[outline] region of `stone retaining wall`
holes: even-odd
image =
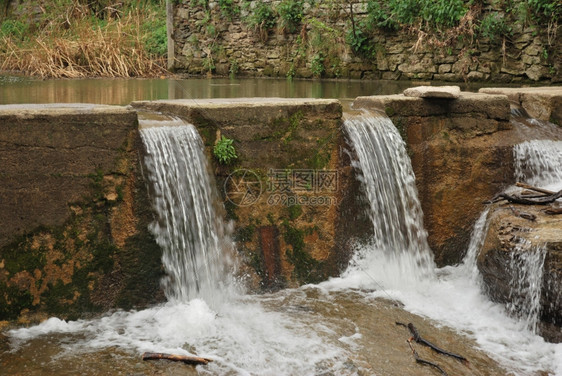
[[[446,81],[492,81],[496,82],[547,81],[562,81],[561,70],[562,33],[558,32],[556,38],[548,38],[544,27],[506,19],[512,32],[508,38],[491,41],[477,34],[443,47],[431,46],[428,42],[430,35],[423,36],[379,30],[371,40],[369,56],[360,56],[353,52],[346,37],[353,24],[358,25],[366,17],[367,1],[361,0],[346,2],[338,0],[332,1],[304,2],[303,20],[297,29],[291,32],[278,21],[278,25],[269,31],[249,26],[252,12],[260,2],[270,4],[275,10],[281,0],[250,1],[234,0],[229,9],[239,9],[240,13],[225,16],[218,1],[210,0],[206,6],[193,1],[176,2],[168,0],[169,66],[176,71],[199,75],[209,74],[250,76],[351,78],[378,79],[412,79]],[[484,1],[479,17],[495,12],[506,17],[510,16],[499,2]],[[353,4],[351,12],[349,3]]]

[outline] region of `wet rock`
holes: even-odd
[[[513,305],[531,299],[520,295],[522,291],[517,292],[514,288],[514,283],[526,283],[521,278],[529,277],[514,268],[514,261],[523,253],[544,250],[544,263],[542,267],[542,278],[540,282],[540,322],[538,328],[539,332],[546,340],[554,342],[562,342],[562,297],[560,293],[562,286],[562,230],[562,217],[554,215],[548,215],[544,213],[544,206],[518,205],[512,205],[504,203],[497,203],[491,208],[489,216],[489,228],[481,251],[478,257],[477,264],[490,297],[497,302]],[[513,209],[526,212],[536,216],[534,222],[516,215]],[[511,307],[514,312],[527,309],[527,307]]]

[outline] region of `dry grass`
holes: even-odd
[[[58,19],[50,21],[43,29],[39,36],[25,42],[17,41],[9,37],[0,37],[0,70],[15,71],[43,78],[121,77],[150,77],[159,76],[167,73],[162,66],[165,62],[156,60],[145,50],[140,32],[141,16],[138,12],[121,17],[108,20],[103,27],[87,22],[87,13],[80,8],[73,7]]]

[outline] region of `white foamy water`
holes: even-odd
[[[92,352],[98,349],[117,347],[140,354],[146,351],[198,356],[212,358],[212,363],[198,369],[200,374],[221,375],[313,375],[330,370],[342,375],[349,374],[342,365],[349,355],[337,341],[330,343],[320,336],[330,329],[319,324],[316,328],[284,313],[266,311],[260,303],[249,299],[228,302],[219,312],[212,310],[202,299],[194,299],[187,303],[172,303],[136,312],[120,311],[97,320],[83,320],[68,322],[53,318],[33,328],[15,330],[10,333],[16,347],[38,336],[60,333],[77,335],[68,342],[66,353]]]

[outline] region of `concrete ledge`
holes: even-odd
[[[301,111],[318,115],[322,114],[327,119],[340,119],[342,115],[342,106],[338,100],[330,99],[321,99],[260,97],[256,98],[210,99],[197,100],[193,99],[146,101],[139,101],[131,103],[132,107],[181,116],[196,124],[198,119],[202,117],[219,125],[228,125],[233,126],[260,121],[266,123],[281,117],[285,117],[297,111]]]
[[[358,97],[353,103],[352,108],[357,109],[363,108],[370,109],[375,109],[383,111],[389,116],[432,116],[456,114],[469,114],[474,117],[481,117],[499,120],[509,120],[510,114],[510,110],[508,98],[504,95],[498,94],[482,94],[478,93],[462,92],[458,99],[420,98],[412,97],[408,97],[401,94],[397,95],[379,96],[368,96]]]
[[[483,88],[478,91],[482,93],[506,95],[513,103],[524,108],[530,116],[545,121],[550,121],[562,126],[562,87],[532,87],[530,88]]]

